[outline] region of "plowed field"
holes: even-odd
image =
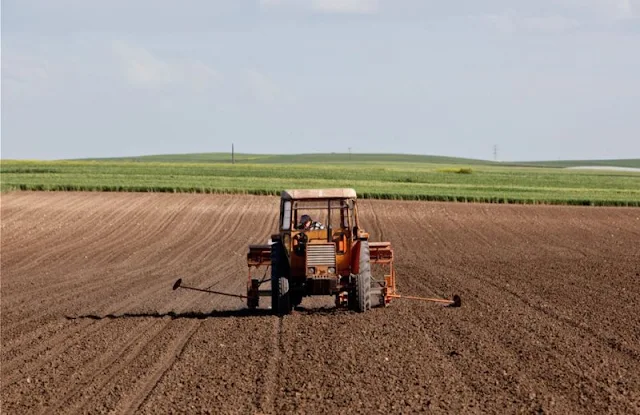
[[[331,308],[332,301],[303,300],[303,309],[281,319],[265,312],[248,315],[241,300],[170,288],[178,276],[193,286],[243,294],[246,276],[245,255],[249,243],[263,243],[276,225],[278,201],[273,197],[105,193],[23,193],[2,194],[1,307],[1,383],[2,413],[164,413],[168,412],[255,413],[412,413],[429,410],[454,413],[640,413],[640,209],[361,201],[361,217],[373,240],[390,240],[395,247],[400,291],[405,294],[448,297],[458,292],[464,301],[461,308],[447,308],[429,303],[396,300],[391,307],[360,314]]]

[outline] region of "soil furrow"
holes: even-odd
[[[78,405],[77,398],[79,394],[81,399],[90,399],[91,394],[91,390],[98,390],[127,365],[129,361],[138,356],[143,347],[147,343],[139,341],[150,334],[152,340],[162,330],[166,327],[167,322],[150,321],[141,328],[137,327],[133,332],[133,336],[117,348],[113,347],[113,352],[100,356],[92,363],[82,367],[84,376],[74,382],[64,395],[52,401],[42,413],[57,413],[63,410],[69,412],[78,410],[82,403]],[[153,327],[153,330],[148,330]]]
[[[261,378],[256,384],[259,390],[256,396],[256,406],[261,413],[270,414],[276,413],[276,405],[278,381],[278,375],[281,368],[281,358],[283,350],[283,317],[273,319],[273,331],[270,339],[270,354],[267,359],[266,367],[263,369]]]
[[[389,240],[394,248],[399,291],[407,295],[441,296],[462,295],[463,306],[457,309],[402,299],[364,314],[334,309],[332,298],[307,298],[292,314],[281,319],[268,315],[269,298],[264,297],[257,313],[247,313],[243,300],[171,288],[175,279],[182,276],[184,285],[241,294],[245,291],[247,244],[263,243],[276,228],[278,198],[228,195],[12,192],[1,197],[2,258],[1,395],[3,413],[167,413],[418,413],[427,411],[457,413],[640,413],[640,364],[639,265],[640,209],[592,208],[381,201],[360,201],[361,223],[374,240]]]
[[[176,360],[181,358],[184,349],[201,324],[201,321],[194,321],[189,323],[189,328],[186,333],[175,339],[158,359],[156,364],[146,376],[138,390],[133,396],[128,396],[119,402],[117,410],[121,413],[133,413],[142,405],[164,375],[172,366]]]

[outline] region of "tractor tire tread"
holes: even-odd
[[[359,264],[359,274],[356,275],[355,294],[355,310],[359,312],[364,312],[371,309],[371,276],[370,253],[368,241],[361,241]]]

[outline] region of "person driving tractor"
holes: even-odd
[[[303,214],[297,229],[306,231],[313,230],[321,230],[325,229],[324,225],[318,222],[312,220],[310,216],[306,214]]]

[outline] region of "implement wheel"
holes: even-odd
[[[354,303],[353,305],[353,309],[358,312],[364,312],[371,309],[371,301],[370,297],[371,285],[371,277],[370,254],[368,241],[361,241],[359,265],[359,273],[355,279],[355,286],[354,293],[350,296]]]

